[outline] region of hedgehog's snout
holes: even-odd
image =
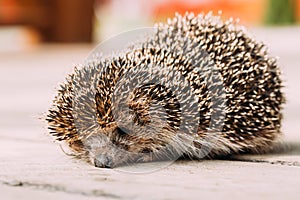
[[[98,155],[94,160],[94,163],[95,167],[104,168],[112,168],[113,166],[113,158],[111,156],[103,154]]]

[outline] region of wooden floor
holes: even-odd
[[[71,72],[74,64],[79,63],[87,56],[92,47],[83,45],[71,46],[43,46],[27,52],[0,53],[0,153],[0,187],[1,199],[5,200],[14,199],[105,199],[200,199],[215,198],[230,199],[234,198],[247,199],[299,199],[300,179],[300,100],[300,92],[299,88],[300,82],[300,38],[300,29],[294,28],[286,28],[284,29],[261,29],[252,31],[261,39],[265,41],[270,45],[273,54],[279,56],[284,73],[285,89],[288,101],[285,110],[283,129],[285,143],[291,146],[290,150],[284,153],[268,155],[252,155],[238,156],[233,160],[189,161],[179,161],[154,172],[142,173],[128,173],[128,169],[98,169],[66,156],[48,135],[45,123],[42,119],[54,96],[57,83],[63,81],[66,73]]]

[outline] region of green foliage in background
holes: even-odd
[[[273,25],[283,25],[294,24],[296,21],[296,12],[297,0],[269,0],[266,19],[266,24]]]

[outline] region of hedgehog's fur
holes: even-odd
[[[47,117],[48,124],[52,135],[60,141],[66,141],[71,148],[76,154],[100,167],[112,167],[129,162],[176,158],[181,155],[185,155],[191,158],[202,158],[204,154],[209,157],[244,152],[252,152],[261,153],[270,149],[280,134],[281,118],[281,109],[284,99],[281,89],[282,85],[276,59],[268,55],[265,45],[251,38],[242,27],[238,26],[235,20],[222,21],[220,16],[187,14],[183,16],[178,15],[166,24],[159,24],[156,31],[145,40],[129,47],[119,54],[94,61],[78,69],[68,77],[66,83],[62,84]],[[154,76],[181,87],[189,85],[196,99],[188,92],[183,95],[175,95],[173,90],[162,85],[149,83],[130,91],[131,81],[124,75],[131,70],[133,74],[143,74],[148,77],[147,70]],[[198,116],[187,113],[199,123],[195,131],[191,131],[188,127],[178,130],[181,124],[182,100],[189,100],[189,105],[197,108]],[[213,112],[224,111],[224,115],[212,121]],[[220,76],[212,79],[214,73],[208,73],[214,65]],[[128,106],[131,112],[123,113],[118,106]],[[156,64],[173,72],[164,74],[163,70],[157,70]],[[113,102],[113,95],[116,90],[120,90],[120,95]],[[223,122],[223,126],[218,130],[211,125]],[[129,133],[133,130],[129,124],[141,127],[134,130],[135,134]],[[183,76],[184,80],[172,79],[177,74]],[[205,152],[204,147],[209,147],[209,152]],[[213,102],[220,102],[216,105],[213,109]],[[125,93],[129,96],[129,100],[125,98]],[[114,115],[114,108],[118,113]],[[226,101],[222,102],[222,96]],[[222,86],[218,85],[221,80]]]

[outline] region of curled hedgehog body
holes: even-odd
[[[159,24],[153,33],[149,35],[142,41],[130,46],[121,53],[108,57],[95,59],[82,67],[76,69],[61,86],[47,115],[47,119],[50,132],[57,140],[66,142],[78,157],[85,159],[99,167],[115,167],[126,163],[173,159],[183,156],[194,158],[212,157],[245,152],[261,153],[270,150],[280,135],[281,120],[282,116],[281,111],[284,98],[281,91],[282,85],[276,59],[269,56],[264,44],[258,42],[249,36],[242,27],[232,20],[222,21],[219,16],[187,14],[183,16],[178,15],[166,24]]]

